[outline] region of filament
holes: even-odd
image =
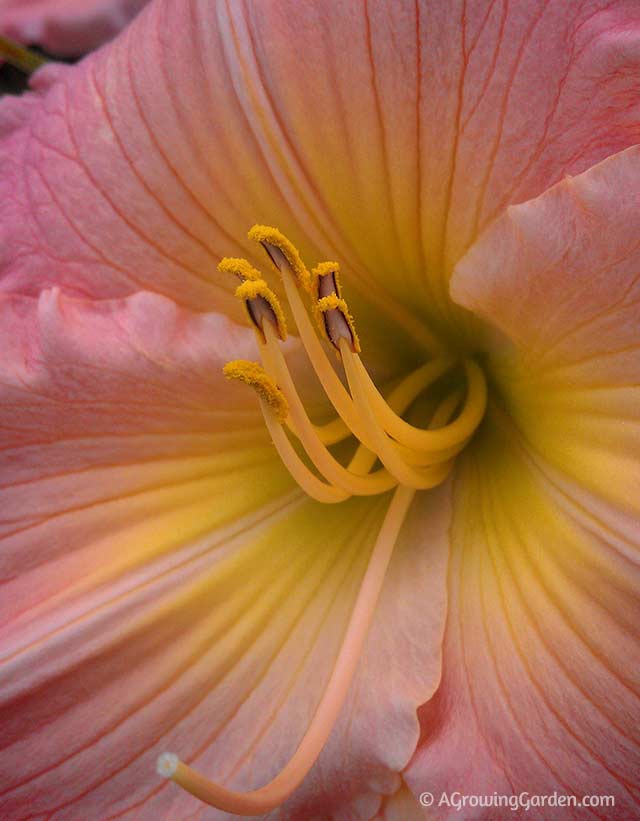
[[[444,481],[451,467],[450,462],[430,468],[416,469],[409,465],[401,456],[395,444],[378,424],[369,401],[370,393],[361,378],[355,363],[355,356],[343,339],[340,349],[350,389],[368,435],[374,444],[374,450],[391,475],[395,477],[398,483],[416,489],[428,489],[436,486]]]
[[[447,426],[437,430],[424,430],[409,424],[391,409],[379,392],[359,358],[353,356],[354,373],[366,388],[367,396],[373,407],[376,416],[387,432],[407,447],[418,450],[425,449],[443,449],[466,442],[475,431],[483,417],[486,409],[487,395],[486,379],[481,369],[476,363],[469,359],[464,362],[468,387],[468,394],[465,406],[458,418]]]
[[[342,466],[332,455],[321,441],[306,413],[292,379],[281,351],[275,341],[272,330],[266,327],[265,332],[269,343],[270,363],[273,370],[271,374],[287,400],[295,431],[308,455],[318,470],[334,485],[354,495],[377,495],[393,488],[396,483],[393,477],[384,469],[370,475],[362,476],[352,472]]]
[[[366,442],[366,437],[350,396],[331,365],[307,313],[294,280],[287,268],[282,271],[283,283],[289,304],[296,323],[298,332],[317,376],[329,399],[349,430],[361,441]]]
[[[414,496],[413,489],[401,486],[396,489],[373,548],[350,619],[328,683],[309,726],[293,757],[275,778],[265,786],[249,792],[236,792],[212,781],[182,762],[174,754],[164,753],[158,760],[158,770],[160,774],[170,778],[184,789],[207,804],[223,811],[247,816],[267,813],[284,803],[298,787],[310,770],[323,748],[337,720],[358,664],[369,627],[372,621],[394,547]]]
[[[313,474],[300,458],[294,449],[272,408],[261,398],[260,403],[265,422],[280,457],[291,475],[308,496],[320,502],[327,503],[334,503],[345,501],[352,494],[331,484],[327,484]]]

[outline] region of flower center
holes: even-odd
[[[486,382],[481,368],[470,358],[460,362],[448,357],[435,357],[408,374],[385,396],[381,394],[360,357],[360,343],[340,285],[338,263],[324,261],[309,273],[295,247],[275,228],[254,225],[248,236],[261,244],[281,277],[300,338],[313,368],[337,416],[321,426],[310,420],[279,344],[287,337],[283,310],[260,272],[243,259],[224,258],[218,268],[241,279],[235,295],[242,300],[256,333],[262,364],[241,360],[232,361],[223,368],[226,376],[255,388],[267,428],[285,466],[307,495],[322,503],[339,503],[355,495],[376,495],[395,490],[376,541],[332,674],[308,729],[290,762],[266,787],[240,794],[210,781],[168,753],[159,758],[158,770],[200,799],[227,812],[248,815],[265,813],[283,803],[303,780],[324,746],[346,697],[371,622],[392,551],[416,491],[435,487],[447,479],[457,454],[464,448],[483,418],[487,399]],[[424,427],[416,427],[403,418],[411,404],[455,367],[465,370],[465,388],[454,387],[439,398]],[[346,466],[332,454],[328,447],[350,438],[358,445]],[[332,345],[345,373],[348,391],[333,367],[320,336]],[[289,437],[297,439],[307,457],[301,457]],[[310,312],[305,305],[305,296],[310,303]]]

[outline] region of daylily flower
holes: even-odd
[[[0,0],[0,33],[21,43],[41,45],[52,54],[76,57],[90,51],[113,37],[132,20],[148,0]]]
[[[636,2],[377,2],[177,3],[155,0],[117,40],[76,67],[38,71],[32,95],[0,105],[2,266],[1,341],[3,531],[2,554],[2,774],[0,816],[4,819],[217,818],[226,816],[154,773],[156,758],[170,752],[204,777],[196,784],[175,758],[160,757],[166,772],[202,794],[260,789],[286,767],[309,728],[316,733],[272,812],[282,818],[420,819],[419,793],[608,795],[614,809],[566,808],[562,817],[629,819],[638,815],[640,373],[640,9]],[[502,820],[518,816],[509,807],[454,810],[435,801],[428,817]],[[367,460],[352,436],[324,451],[350,427],[382,462]],[[324,477],[297,461],[296,434]],[[326,497],[316,502],[291,477],[278,451],[307,488]],[[422,393],[405,414],[405,405],[417,381]],[[549,821],[548,806],[526,815]],[[291,337],[282,341],[281,305]],[[327,685],[335,664],[340,686]]]

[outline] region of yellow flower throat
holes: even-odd
[[[470,358],[461,363],[450,357],[433,358],[402,379],[386,397],[379,392],[360,357],[360,345],[353,320],[341,292],[338,263],[324,261],[309,273],[294,245],[276,228],[257,225],[250,230],[249,238],[261,244],[280,276],[297,329],[313,369],[338,416],[326,425],[315,425],[309,418],[280,347],[287,335],[284,315],[277,298],[260,273],[244,259],[224,258],[218,270],[240,278],[236,296],[242,300],[257,336],[262,364],[241,360],[230,361],[223,370],[228,379],[241,381],[255,388],[267,428],[285,466],[307,495],[322,503],[339,503],[354,495],[371,496],[395,490],[376,542],[331,676],[306,733],[288,764],[267,786],[242,794],[210,781],[168,752],[159,757],[158,771],[210,805],[245,816],[266,813],[283,803],[304,779],[325,744],[346,697],[371,622],[392,552],[415,492],[437,486],[447,479],[457,454],[464,448],[483,418],[487,399],[487,384],[481,368]],[[402,417],[417,398],[455,367],[464,367],[466,386],[453,389],[438,402],[424,428],[411,425]],[[332,454],[328,447],[353,436],[359,444],[346,467]],[[322,336],[333,346],[343,366],[348,390],[338,377],[321,341]],[[308,459],[301,458],[289,436],[296,437]],[[304,298],[311,302],[308,312]]]

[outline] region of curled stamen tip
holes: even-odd
[[[264,331],[263,323],[265,319],[273,325],[279,338],[283,341],[287,338],[287,331],[285,317],[277,297],[271,290],[263,279],[245,281],[236,289],[235,296],[244,302],[249,319],[259,332],[263,340],[266,341]]]
[[[280,232],[277,228],[264,225],[256,224],[248,231],[248,239],[261,243],[276,269],[281,272],[286,265],[294,276],[299,286],[308,292],[310,285],[310,275],[303,262],[298,251],[285,235]]]
[[[242,280],[261,280],[263,275],[246,260],[241,258],[224,257],[218,264],[217,268],[220,273],[228,274],[232,274],[238,277]]]
[[[349,312],[346,302],[335,293],[320,298],[315,305],[317,315],[321,321],[320,325],[323,329],[327,338],[339,352],[341,339],[346,339],[353,353],[359,353],[361,349],[354,322]]]
[[[176,772],[179,761],[178,756],[172,753],[165,752],[158,757],[156,765],[157,774],[166,778],[171,778]]]
[[[255,389],[259,395],[272,409],[280,422],[285,422],[289,412],[287,400],[282,392],[265,371],[258,363],[246,360],[234,360],[224,365],[223,372],[227,379],[240,381]]]

